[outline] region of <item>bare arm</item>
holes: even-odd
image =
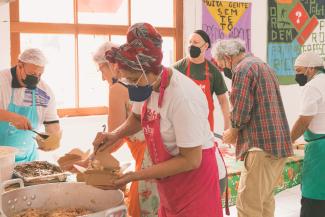
[[[60,124],[58,123],[54,123],[50,124],[45,124],[45,132],[49,134],[56,133],[60,131],[61,130],[60,128]]]
[[[32,129],[30,122],[27,117],[11,112],[10,112],[6,110],[0,109],[0,121],[12,123],[11,124],[14,126],[18,129],[24,130],[28,130]]]
[[[225,92],[224,94],[218,95],[217,96],[222,112],[224,121],[224,130],[227,130],[229,128],[230,124],[230,113],[228,97],[227,96]]]
[[[126,88],[122,85],[118,83],[116,83],[110,87],[109,94],[109,101],[108,122],[108,132],[110,132],[114,130],[120,126],[127,118],[128,109],[127,105],[129,101],[128,92],[127,88]],[[119,139],[114,145],[109,148],[108,152],[113,152],[119,149],[123,144],[123,139]]]
[[[307,129],[309,125],[313,118],[313,116],[299,116],[299,117],[295,123],[291,131],[291,135],[292,143],[294,143]]]
[[[180,152],[178,156],[174,157],[169,160],[152,166],[152,167],[142,170],[138,171],[135,177],[137,179],[135,180],[155,179],[159,178],[158,179],[167,177],[175,175],[184,172],[190,171],[194,169],[196,169],[201,165],[202,155],[202,148],[203,147],[199,146],[198,147],[188,148],[179,148]]]

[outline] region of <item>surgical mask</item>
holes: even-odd
[[[153,89],[153,85],[157,80],[151,84],[149,84],[149,83],[144,70],[137,56],[136,57],[138,62],[140,66],[142,71],[142,75],[141,75],[136,83],[137,84],[128,84],[124,85],[128,88],[129,96],[130,100],[136,102],[142,102],[149,98],[151,96]],[[146,79],[148,84],[144,86],[139,86],[137,85],[143,75]]]
[[[298,86],[303,86],[307,83],[308,79],[306,75],[302,74],[296,74],[295,78],[296,82],[300,85]]]
[[[23,82],[26,86],[26,88],[31,89],[35,89],[37,85],[39,82],[39,78],[35,76],[31,75],[26,75],[26,77],[23,81]]]
[[[231,80],[232,78],[232,76],[233,74],[231,69],[227,67],[226,67],[223,69],[224,73],[225,77],[226,77]]]

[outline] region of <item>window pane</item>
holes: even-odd
[[[44,74],[41,78],[49,85],[53,91],[56,99],[58,108],[76,107],[75,102],[75,57],[74,53],[75,49],[74,42],[74,35],[54,34],[21,34],[21,51],[25,50],[24,49],[33,47],[41,49],[44,53],[48,59],[48,63],[45,68]]]
[[[108,85],[106,81],[102,81],[102,76],[100,71],[97,71],[97,65],[93,62],[92,57],[94,53],[102,43],[109,40],[108,36],[83,35],[79,35],[79,40],[78,44],[79,48],[79,93],[79,99],[80,107],[108,106]]]
[[[126,43],[126,35],[111,35],[111,41],[117,44],[117,45],[121,45],[125,43]]]
[[[131,3],[131,20],[132,24],[139,22],[147,22],[153,25],[153,26],[166,27],[173,27],[173,0],[159,0],[161,1],[153,0],[132,0]]]
[[[19,11],[20,21],[31,22],[37,22],[60,23],[73,23],[74,17],[73,19],[74,9],[73,4],[73,0],[19,0]]]
[[[163,59],[162,64],[167,67],[171,66],[174,62],[174,41],[173,37],[163,37],[163,42],[162,46],[163,54]]]
[[[78,22],[85,24],[101,24],[122,25],[128,25],[128,0],[78,0]]]

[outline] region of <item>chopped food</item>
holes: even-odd
[[[34,161],[32,162],[25,163],[19,164],[17,164],[14,169],[17,174],[23,177],[34,177],[50,175],[55,174],[62,173],[62,170],[57,166],[50,163],[46,161]]]
[[[93,212],[87,209],[83,208],[60,208],[48,211],[49,210],[38,209],[32,208],[30,208],[13,216],[14,217],[75,217],[83,215],[85,215],[93,213]]]

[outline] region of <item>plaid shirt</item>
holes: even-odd
[[[231,112],[231,120],[233,128],[240,128],[236,146],[236,154],[237,158],[243,158],[245,153],[253,147],[259,148],[277,157],[285,157],[293,155],[293,151],[291,141],[289,128],[284,108],[281,97],[278,81],[275,73],[268,65],[258,58],[246,54],[244,59],[240,61],[233,71],[232,86],[230,100],[233,108]]]

